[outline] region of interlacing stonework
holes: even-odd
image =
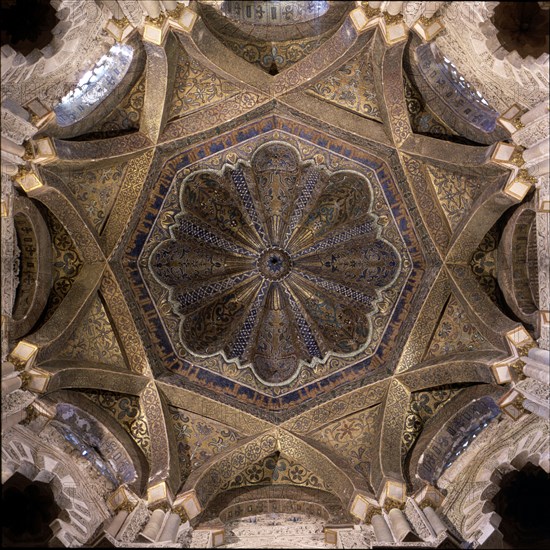
[[[98,295],[92,302],[89,313],[71,336],[65,346],[64,350],[60,352],[60,357],[77,360],[92,361],[99,363],[112,364],[124,369],[125,362],[115,334],[107,316],[104,306]]]
[[[372,69],[372,53],[368,48],[326,78],[321,80],[308,88],[308,93],[322,98],[372,119],[381,122]]]
[[[177,444],[178,457],[180,462],[180,469],[183,482],[190,472],[200,466],[214,455],[232,446],[242,438],[238,432],[231,428],[218,422],[209,421],[204,417],[173,407],[169,407]]]
[[[46,309],[46,316],[45,320],[51,316],[68,293],[77,277],[82,269],[83,264],[79,253],[73,240],[60,221],[48,210],[47,215],[48,227],[51,233],[52,245],[54,255],[53,268],[54,266],[52,291]]]
[[[54,44],[25,58],[3,46],[2,129],[2,450],[4,479],[16,472],[58,488],[58,502],[68,512],[53,526],[55,546],[219,546],[225,524],[226,546],[302,544],[329,547],[398,546],[403,540],[418,547],[457,547],[463,539],[479,547],[499,518],[485,512],[494,493],[493,475],[526,458],[548,470],[548,387],[541,364],[548,339],[547,301],[548,166],[546,104],[540,103],[546,61],[495,60],[486,47],[492,3],[445,3],[440,30],[436,3],[298,2],[292,1],[52,0],[60,20]],[[95,81],[108,78],[101,101],[59,101],[82,80]],[[94,72],[111,47],[131,52],[132,64]],[[515,302],[530,305],[528,321],[511,313]],[[502,115],[516,101],[517,115]],[[90,522],[82,510],[97,508]]]

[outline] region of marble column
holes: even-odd
[[[534,414],[547,421],[550,419],[550,413],[549,409],[540,404],[534,402],[528,399],[524,399],[522,404],[524,408]]]
[[[109,534],[114,538],[115,538],[121,527],[124,522],[129,514],[127,511],[121,510],[114,518],[110,525],[105,531],[105,532]]]
[[[23,146],[16,143],[10,139],[6,137],[2,136],[1,139],[1,150],[15,155],[22,158],[25,154],[25,149]]]
[[[550,171],[550,160],[547,156],[547,158],[543,159],[536,163],[529,166],[527,170],[529,174],[535,177],[541,177],[547,175]]]
[[[550,351],[545,349],[535,348],[531,348],[528,352],[528,357],[550,368]]]
[[[118,0],[103,0],[103,4],[109,9],[112,14],[114,18],[119,20],[123,18],[124,16],[123,12],[117,1]]]
[[[17,175],[19,170],[17,165],[11,162],[2,160],[1,168],[3,173],[9,176],[15,176]]]
[[[523,363],[524,363],[523,372],[526,376],[540,381],[546,384],[550,384],[550,352],[547,350],[538,349],[535,351],[542,352],[539,354],[531,354],[532,349],[529,352],[529,356],[520,358]]]
[[[2,419],[1,428],[3,433],[12,427],[24,420],[27,416],[26,409],[22,409]]]
[[[2,363],[2,368],[1,375],[2,373],[2,378],[4,378],[14,373],[15,369],[14,364],[9,361],[5,361],[3,362]]]
[[[147,13],[149,17],[154,19],[158,17],[161,13],[160,4],[157,0],[140,0],[140,4]]]
[[[389,15],[396,15],[400,13],[401,13],[403,5],[404,2],[394,1],[389,1],[387,5],[386,10]]]
[[[162,2],[167,11],[171,11],[175,10],[178,6],[178,4],[176,0],[162,0]]]
[[[378,514],[372,516],[371,520],[371,524],[373,527],[377,542],[394,542],[393,536],[383,516]]]
[[[549,101],[547,100],[540,103],[535,107],[522,115],[520,118],[522,125],[526,126],[540,118],[544,117],[547,118],[549,111]]]
[[[526,163],[530,163],[547,158],[550,154],[550,143],[547,138],[543,140],[523,151],[522,155]]]
[[[393,533],[397,536],[398,542],[403,541],[412,530],[410,525],[403,511],[397,508],[392,508],[389,512],[388,516],[389,516]]]
[[[432,1],[430,2],[424,2],[423,5],[423,9],[422,16],[426,18],[427,19],[429,19],[435,15],[435,14],[443,3],[444,2],[440,2]]]
[[[158,509],[153,512],[149,521],[140,535],[153,542],[155,541],[163,522],[165,515],[165,511]]]
[[[168,541],[175,542],[177,535],[178,530],[181,522],[181,519],[179,515],[175,513],[170,513],[159,538],[158,539],[159,542],[166,542]]]
[[[21,378],[18,376],[14,376],[10,378],[3,379],[1,385],[1,389],[2,395],[7,395],[20,388],[22,384]]]
[[[436,536],[440,535],[443,532],[447,530],[447,528],[439,516],[439,515],[432,507],[428,506],[423,509],[424,514],[428,520],[432,528],[436,534]]]

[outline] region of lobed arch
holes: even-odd
[[[478,415],[480,410],[488,412],[490,407],[485,403],[490,400],[496,403],[505,390],[499,386],[488,384],[478,384],[465,388],[447,403],[432,417],[426,421],[422,430],[406,458],[405,467],[409,482],[414,490],[419,490],[426,483],[436,484],[440,468],[444,467],[446,452],[450,452],[452,443],[456,437],[456,427],[462,415],[473,416]],[[433,468],[433,476],[428,479],[426,473]],[[436,457],[439,457],[439,461],[435,462]],[[433,461],[433,466],[429,466]]]
[[[441,510],[467,541],[481,544],[498,529],[500,518],[490,507],[489,502],[498,491],[498,483],[504,474],[524,465],[529,461],[536,465],[540,465],[545,471],[549,472],[550,442],[550,427],[546,421],[534,415],[525,415],[515,422],[510,418],[506,417],[497,422],[492,422],[470,446],[469,450],[460,457],[456,461],[438,480],[438,488],[448,491]]]
[[[100,525],[110,514],[97,487],[75,462],[75,459],[51,442],[51,430],[46,437],[44,433],[36,435],[23,426],[15,426],[11,432],[9,442],[2,447],[2,481],[6,482],[16,471],[31,481],[38,481],[50,484],[56,503],[64,512],[50,525],[59,542],[66,547],[81,546],[91,537]],[[47,428],[42,432],[48,432]]]

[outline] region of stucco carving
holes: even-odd
[[[489,103],[500,112],[505,112],[513,103],[518,103],[527,108],[532,108],[548,96],[548,60],[545,64],[525,63],[516,68],[506,59],[502,60],[495,59],[490,49],[488,49],[486,36],[480,32],[479,24],[489,19],[490,13],[485,2],[450,2],[441,8],[442,21],[447,32],[437,35],[435,42],[443,54],[453,62],[468,81],[480,91]]]
[[[1,408],[2,412],[2,418],[7,417],[23,409],[29,405],[34,401],[35,395],[27,391],[21,390],[16,390],[7,395],[2,394]]]
[[[7,211],[8,216],[2,216],[1,221],[1,300],[1,313],[6,322],[2,322],[1,348],[1,353],[2,361],[4,361],[10,351],[9,342],[9,321],[7,321],[11,317],[16,294],[17,287],[19,283],[18,277],[19,267],[19,256],[20,252],[17,243],[12,207],[14,196],[13,181],[8,175],[3,172],[1,176],[1,197],[3,206]]]
[[[1,112],[1,122],[2,136],[12,140],[17,144],[21,144],[32,137],[37,131],[37,129],[34,125],[18,116],[2,105]]]
[[[134,542],[137,536],[150,517],[150,513],[144,501],[140,500],[121,529],[117,537],[122,542]]]
[[[511,203],[495,191],[504,187],[508,169],[487,165],[488,148],[454,143],[415,133],[403,91],[402,53],[409,45],[387,46],[378,29],[358,33],[347,19],[331,42],[275,77],[244,70],[217,42],[207,43],[209,36],[200,19],[190,33],[178,32],[179,44],[194,61],[174,76],[169,46],[147,46],[167,66],[155,88],[156,70],[144,72],[134,112],[138,114],[143,96],[157,119],[169,111],[174,78],[186,99],[206,93],[214,80],[231,79],[231,97],[221,94],[180,113],[156,144],[158,128],[148,130],[153,142],[132,126],[127,135],[92,140],[73,127],[75,140],[54,139],[58,159],[40,171],[47,178],[45,188],[29,192],[67,231],[53,231],[52,240],[65,238],[82,254],[82,275],[64,296],[57,317],[28,337],[41,345],[36,366],[52,370],[55,388],[96,388],[97,393],[120,391],[119,409],[140,410],[135,429],[148,438],[150,481],[181,482],[183,489],[195,489],[199,503],[211,513],[214,493],[221,498],[230,484],[252,492],[251,474],[278,452],[284,456],[273,463],[298,476],[314,471],[328,485],[346,515],[355,494],[372,495],[389,479],[412,481],[405,470],[410,455],[398,451],[409,409],[427,395],[425,414],[437,424],[443,421],[430,396],[443,385],[464,383],[491,386],[490,363],[503,356],[509,320],[488,301],[466,265],[488,227]],[[246,228],[269,234],[272,246],[249,254],[250,266],[274,287],[293,278],[278,221],[283,199],[293,208],[294,191],[275,196],[298,170],[323,177],[375,170],[381,184],[354,188],[361,200],[351,201],[352,192],[334,198],[358,217],[368,212],[368,192],[376,207],[372,233],[384,237],[380,242],[404,242],[396,257],[388,252],[388,280],[401,265],[410,271],[410,284],[376,302],[382,314],[372,328],[380,338],[389,326],[381,351],[358,365],[342,352],[306,366],[288,397],[279,382],[292,383],[292,374],[281,372],[270,386],[232,360],[224,363],[217,347],[211,357],[202,331],[182,343],[199,346],[197,354],[169,342],[177,313],[162,282],[152,278],[154,304],[140,275],[140,246],[176,241],[165,234],[179,219],[178,194],[169,190],[170,181],[217,173],[262,149],[268,150],[268,162],[282,161],[272,169],[260,166],[257,186],[251,186],[261,219],[245,224],[236,246],[246,248]],[[42,57],[33,63],[9,52],[3,68],[5,94],[24,105],[37,96],[49,110],[113,42],[102,29],[110,14],[102,1],[54,0],[68,25]],[[488,521],[482,511],[490,474],[522,449],[540,453],[549,427],[532,424],[534,415],[526,415],[519,426],[508,422],[462,456],[473,456],[440,481],[449,490],[448,517],[476,542]],[[525,89],[524,108],[537,104],[544,82],[524,68],[499,64],[478,44],[486,44],[478,29],[478,4],[452,8],[470,16],[458,24],[446,10],[447,33],[439,36],[445,53],[500,110]],[[35,475],[45,465],[34,457],[40,443],[58,453],[57,477],[74,481],[65,498],[72,501],[71,518],[86,517],[79,501],[98,507],[93,520],[110,516],[102,501],[114,488],[50,426],[37,437],[22,431],[34,447],[27,453],[14,428],[8,434],[28,458],[22,466]],[[343,99],[330,102],[304,91],[363,55],[372,38],[371,64],[379,63],[372,87],[385,119],[375,123],[350,110]],[[120,362],[114,363],[104,340],[98,337],[96,365],[42,364],[58,360],[74,328],[84,332],[93,321],[91,303],[104,310],[102,327],[120,347]],[[68,180],[86,164],[117,166],[120,159],[130,165],[103,209],[83,177],[78,199]],[[2,220],[2,315],[10,316],[17,287],[17,244],[10,216]],[[212,430],[207,441],[221,451],[203,468],[179,476],[176,454],[184,454],[191,430]],[[313,266],[336,279],[353,274],[360,259],[347,242],[339,261],[324,249],[304,252],[303,269]],[[326,547],[318,521],[310,531],[295,521],[261,531],[262,544],[309,543]],[[215,230],[231,236],[237,209],[255,219],[246,195],[215,219],[212,215],[198,217],[213,231],[207,242],[222,248],[224,262],[232,250]],[[129,517],[113,546],[125,547],[153,546],[134,541],[151,513],[143,500]],[[18,144],[33,136],[36,127],[2,108],[3,133]],[[415,503],[408,501],[404,513],[427,547],[440,544]],[[374,545],[370,527],[342,531],[340,541],[345,548]],[[157,1],[117,0],[123,14],[137,28],[143,23],[144,7]],[[528,147],[548,136],[540,119],[513,135],[517,143]],[[178,542],[161,546],[207,546],[209,535],[180,528]],[[184,265],[182,279],[196,267],[181,250],[181,263],[167,250],[165,279]],[[548,218],[537,212],[539,255],[548,266]],[[302,220],[302,241],[314,237],[327,210],[322,203],[319,214]],[[33,397],[18,390],[2,402],[2,412],[22,409]],[[70,544],[89,534],[62,522],[57,537]],[[407,2],[402,15],[410,26],[424,10],[424,2]],[[264,325],[279,315],[278,296],[271,296]],[[175,422],[166,404],[178,407],[195,423]],[[457,177],[448,185],[447,166],[469,169],[468,178]],[[312,304],[311,315],[329,317],[331,302]],[[247,540],[258,534],[257,525],[241,523],[236,528]],[[548,303],[548,270],[541,269],[541,303]],[[101,208],[104,226],[87,223],[86,213]],[[238,174],[226,186],[232,194],[245,190]],[[196,297],[187,287],[176,307],[189,306]],[[12,182],[3,175],[2,198],[13,195]],[[373,269],[376,257],[361,266],[360,281]],[[475,347],[471,336],[491,342],[490,351]],[[47,421],[43,416],[29,425],[36,435]],[[199,79],[192,76],[199,59],[207,69]],[[337,314],[338,329],[357,321]],[[495,176],[483,201],[476,192]],[[458,328],[457,303],[469,323]],[[331,328],[318,334],[330,341],[339,335]],[[229,436],[212,431],[214,421],[224,425]],[[284,152],[292,147],[299,151],[297,164]],[[449,347],[449,342],[467,342],[468,350]],[[203,279],[215,292],[216,274]],[[368,438],[377,449],[366,451],[361,441]],[[198,208],[200,202],[189,196],[185,206]],[[449,206],[449,187],[460,203]],[[548,347],[548,331],[541,336],[541,347]],[[272,143],[284,141],[285,147],[275,151]],[[91,130],[99,120],[86,116]],[[2,331],[2,354],[9,349]],[[214,202],[205,194],[200,207]],[[269,333],[261,342],[275,341]],[[219,321],[220,309],[210,316]],[[146,242],[152,234],[160,240]]]
[[[109,17],[109,11],[97,3],[86,0],[62,0],[57,7],[57,12],[64,19],[53,29],[54,41],[36,55],[32,53],[26,58],[8,46],[2,46],[2,100],[8,97],[23,106],[37,97],[47,109],[52,109],[66,92],[74,86],[85,71],[91,67],[108,49],[113,40],[102,30]]]
[[[85,459],[67,456],[66,447],[67,443],[53,427],[46,427],[38,436],[23,426],[16,426],[9,432],[9,445],[3,446],[6,453],[3,463],[13,472],[17,470],[30,479],[44,480],[50,482],[56,499],[62,509],[67,511],[66,520],[59,520],[60,527],[72,537],[72,545],[77,546],[84,544],[97,528],[109,515],[101,490],[101,479],[94,479],[91,474],[89,463]]]
[[[525,126],[513,134],[513,138],[514,142],[526,148],[528,148],[548,138],[549,132],[549,123],[548,116],[546,115]]]
[[[489,486],[494,472],[503,466],[514,468],[509,464],[521,453],[547,455],[550,449],[550,428],[549,423],[534,415],[527,415],[515,422],[510,418],[504,418],[498,422],[493,422],[469,447],[439,479],[438,486],[448,492],[441,509],[447,518],[466,540],[481,544],[495,529],[490,523],[490,515],[482,512],[484,502],[483,493]]]

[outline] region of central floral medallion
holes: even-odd
[[[158,243],[148,258],[149,269],[158,283],[168,290],[168,303],[180,320],[178,337],[182,345],[195,356],[204,357],[222,354],[225,360],[235,362],[239,368],[251,368],[257,378],[266,385],[284,385],[293,380],[303,366],[326,361],[331,355],[350,356],[358,354],[368,345],[372,332],[372,317],[380,305],[382,292],[394,283],[402,268],[399,254],[393,245],[380,235],[385,221],[373,213],[373,191],[368,177],[352,170],[328,171],[311,161],[302,162],[296,149],[282,142],[270,142],[257,148],[249,163],[240,161],[219,171],[199,170],[180,182],[179,209],[169,227],[170,237]]]
[[[286,277],[290,272],[293,263],[290,255],[284,250],[277,247],[273,247],[265,250],[261,253],[257,261],[258,268],[263,277],[271,281],[278,281]]]

